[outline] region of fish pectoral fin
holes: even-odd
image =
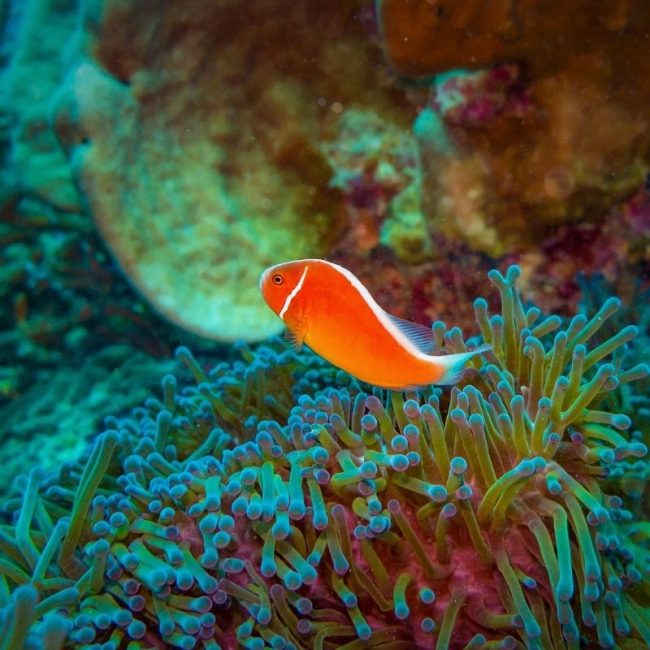
[[[423,325],[406,320],[385,312],[386,315],[391,322],[421,352],[427,354],[432,354],[434,347],[434,342],[433,333],[431,328]]]
[[[286,329],[284,333],[283,338],[292,346],[294,350],[299,351],[302,347],[304,339],[304,334],[302,336],[290,329]]]

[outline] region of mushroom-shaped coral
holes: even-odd
[[[192,331],[217,340],[261,340],[280,330],[281,324],[265,307],[256,288],[259,275],[268,265],[293,257],[322,257],[344,228],[341,191],[330,184],[333,172],[320,146],[321,130],[342,111],[352,107],[398,114],[385,82],[379,49],[370,42],[355,15],[359,0],[348,0],[328,6],[285,1],[269,3],[212,2],[203,0],[189,5],[170,2],[138,3],[106,2],[99,6],[83,4],[69,72],[57,99],[54,115],[56,131],[66,151],[86,203],[100,231],[128,278],[164,316]],[[323,31],[314,39],[313,24]],[[360,96],[358,88],[369,88]]]
[[[537,307],[524,308],[514,285],[519,271],[513,266],[504,277],[496,271],[489,276],[501,294],[502,313],[490,316],[482,298],[475,303],[478,326],[493,352],[478,364],[466,384],[446,393],[436,389],[405,394],[364,389],[312,355],[268,347],[255,354],[244,348],[246,363],[219,366],[207,375],[186,350],[179,351],[199,385],[179,391],[172,376],[164,378],[162,400],[151,399],[129,419],[111,419],[86,463],[67,466],[57,481],[43,481],[36,471],[20,484],[22,494],[7,505],[15,513],[13,525],[2,530],[2,581],[10,647],[61,647],[103,643],[102,647],[249,648],[516,648],[643,647],[650,643],[646,604],[650,537],[637,514],[642,487],[648,475],[647,448],[630,429],[631,416],[603,409],[606,396],[649,373],[645,364],[621,368],[622,348],[637,332],[630,326],[598,342],[599,327],[619,306],[612,298],[591,319],[577,314],[565,328],[557,316],[542,317]],[[466,348],[460,331],[437,323],[433,328],[438,345],[454,352]]]

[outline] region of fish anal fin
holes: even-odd
[[[409,321],[390,314],[386,312],[386,316],[396,328],[421,352],[427,354],[432,354],[434,347],[433,333],[430,327]]]

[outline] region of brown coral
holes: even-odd
[[[519,84],[525,88],[532,109],[521,114],[503,111],[476,128],[476,124],[447,125],[445,147],[434,138],[421,138],[426,174],[425,196],[433,230],[449,231],[479,249],[499,256],[517,244],[533,244],[553,226],[568,221],[600,219],[612,205],[626,198],[639,187],[650,162],[650,140],[647,136],[650,95],[650,62],[646,53],[650,14],[643,0],[554,3],[552,7],[538,0],[502,1],[496,3],[405,0],[387,0],[382,3],[382,22],[389,59],[403,74],[427,76],[458,68],[481,69],[508,62],[519,64]]]
[[[341,193],[329,184],[333,172],[319,146],[320,130],[343,109],[395,105],[388,93],[379,51],[370,42],[356,16],[359,2],[326,3],[277,3],[195,2],[190,5],[162,1],[132,4],[108,2],[101,16],[85,16],[80,55],[62,91],[57,114],[57,129],[98,227],[132,282],[170,319],[200,334],[224,340],[237,338],[262,339],[278,329],[280,323],[264,306],[256,288],[259,274],[269,264],[289,258],[323,255],[341,230]]]

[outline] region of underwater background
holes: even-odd
[[[650,463],[650,4],[645,0],[456,0],[184,0],[0,0],[0,583],[0,649],[309,649],[650,648]],[[326,258],[351,270],[388,312],[432,327],[436,353],[460,352],[484,342],[491,345],[457,386],[398,392],[367,385],[281,338],[283,326],[259,294],[259,275],[272,264],[300,258]]]

